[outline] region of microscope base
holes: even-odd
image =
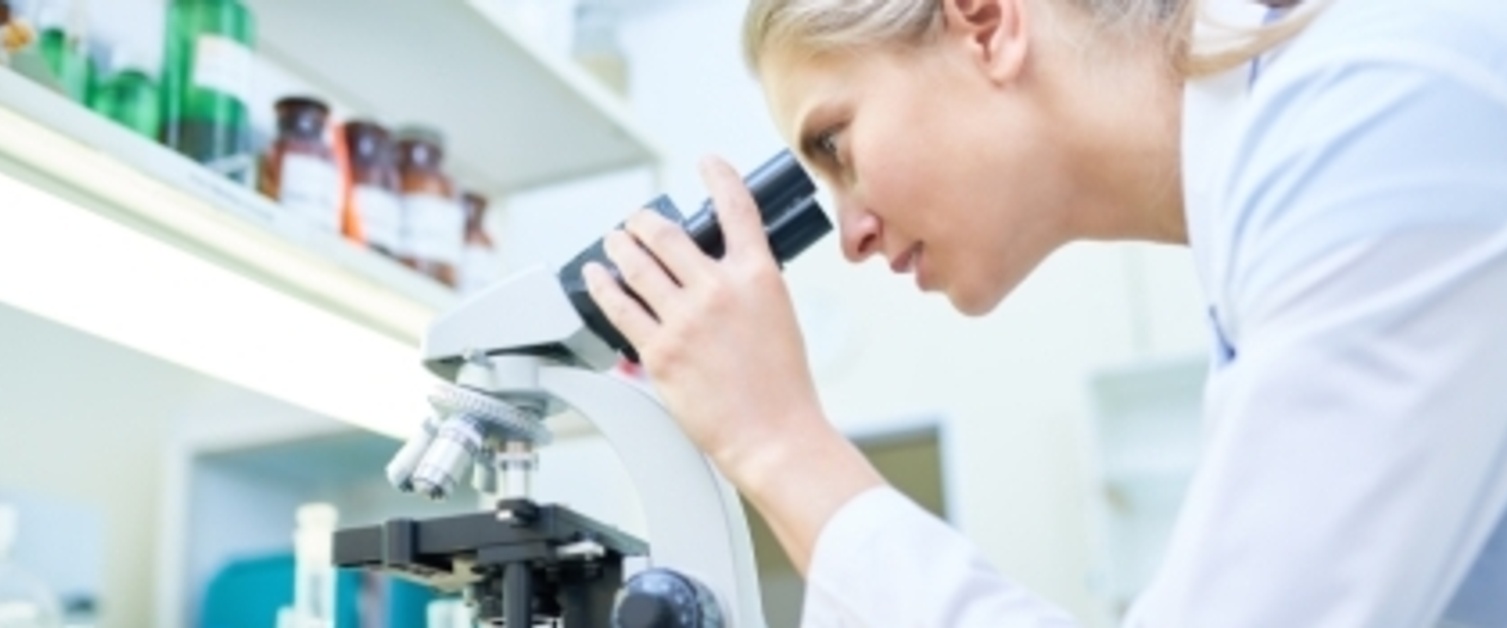
[[[541,621],[559,620],[565,628],[606,628],[610,625],[615,597],[623,582],[623,557],[647,555],[648,545],[637,538],[558,505],[540,505],[528,500],[515,499],[498,502],[497,511],[426,520],[392,519],[381,525],[339,530],[334,537],[334,563],[341,568],[359,568],[399,576],[443,592],[464,592],[475,608],[477,621],[486,624],[528,628]]]

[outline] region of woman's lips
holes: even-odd
[[[892,271],[898,274],[907,274],[913,272],[921,251],[921,245],[918,243],[914,245],[903,254],[891,260],[891,267]]]

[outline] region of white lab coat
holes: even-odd
[[[1263,64],[1252,86],[1249,68],[1188,86],[1185,104],[1184,181],[1191,245],[1208,300],[1216,349],[1206,393],[1204,451],[1160,571],[1126,616],[1127,626],[1246,628],[1313,626],[1507,626],[1507,3],[1500,0],[1336,0],[1302,36]],[[996,572],[969,541],[888,487],[854,497],[822,530],[809,568],[804,627],[982,627],[1075,625],[1074,619]]]

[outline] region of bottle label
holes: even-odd
[[[252,52],[247,46],[226,37],[215,35],[202,35],[196,41],[192,84],[199,88],[219,92],[233,97],[244,103],[248,103],[250,99],[253,65]]]
[[[394,193],[376,186],[358,185],[353,188],[353,200],[356,214],[360,221],[365,238],[370,245],[382,248],[394,254],[406,253],[403,243],[403,208],[399,197]]]
[[[433,195],[417,194],[407,196],[404,201],[408,226],[408,243],[410,252],[419,260],[443,263],[456,267],[460,265],[464,243],[464,210],[458,202],[452,199]]]
[[[458,273],[458,284],[461,294],[468,295],[485,288],[498,278],[500,272],[501,258],[493,248],[468,243],[464,248],[461,264]]]
[[[304,217],[322,231],[330,233],[340,233],[340,180],[336,167],[326,160],[299,154],[285,154],[282,158],[279,181],[279,202],[293,213]]]

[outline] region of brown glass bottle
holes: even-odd
[[[342,207],[341,174],[333,153],[325,138],[329,109],[323,102],[308,97],[286,97],[276,103],[278,131],[276,139],[269,148],[262,161],[259,178],[259,188],[262,193],[277,201],[292,214],[313,225],[316,229],[329,233],[340,233]]]
[[[408,228],[408,248],[418,270],[449,286],[455,287],[464,244],[464,213],[458,201],[452,181],[443,171],[444,145],[442,136],[435,130],[422,127],[409,127],[399,131],[397,137],[400,186]]]
[[[464,247],[462,261],[459,270],[459,289],[462,294],[470,294],[484,288],[496,279],[500,269],[500,261],[497,249],[492,238],[485,228],[485,216],[489,203],[487,198],[475,192],[464,192],[461,197],[461,203],[465,214]]]
[[[413,262],[405,242],[405,214],[401,196],[401,183],[397,161],[397,150],[387,129],[373,121],[355,120],[343,125],[343,136],[349,157],[351,181],[347,214],[357,225],[347,230],[347,235],[354,237],[359,233],[359,239],[365,242],[369,248],[412,266]]]

